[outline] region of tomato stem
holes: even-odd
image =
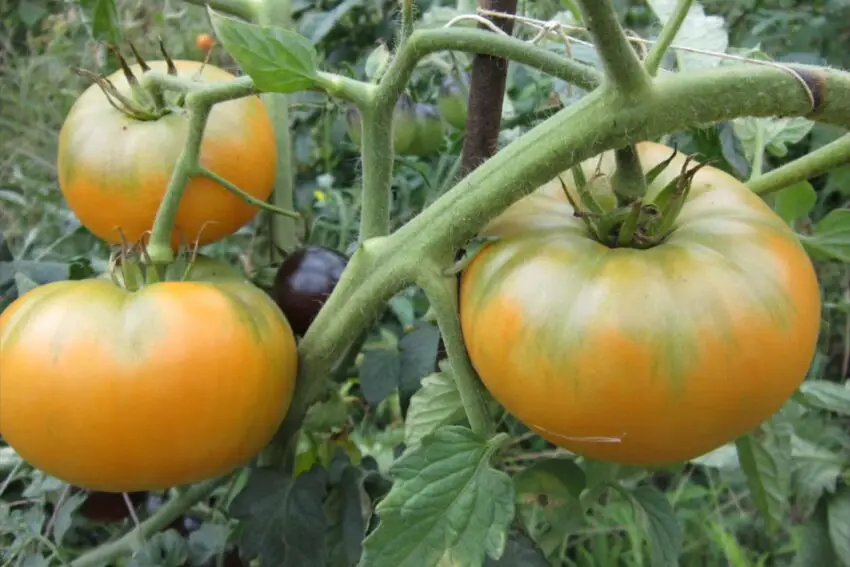
[[[209,179],[219,184],[230,192],[239,197],[249,204],[253,205],[267,211],[293,219],[300,219],[301,215],[299,213],[277,207],[254,197],[223,177],[208,169],[202,166],[197,167],[195,174]]]
[[[612,178],[612,185],[619,206],[627,206],[644,196],[647,188],[643,170],[634,145],[631,144],[615,150],[616,170]]]
[[[648,73],[652,76],[656,75],[663,59],[678,32],[681,28],[692,4],[694,0],[678,0],[675,8],[670,18],[664,25],[655,43],[647,55],[644,62],[644,66]]]
[[[751,180],[747,184],[754,193],[764,196],[787,187],[796,183],[816,177],[835,168],[850,162],[850,134],[846,134],[822,147]]]

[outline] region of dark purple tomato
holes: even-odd
[[[304,335],[338,282],[347,264],[348,258],[338,251],[320,246],[310,245],[296,251],[286,258],[278,270],[270,293],[288,320],[295,334]]]
[[[123,520],[129,516],[129,512],[122,493],[101,492],[96,491],[90,493],[78,510],[81,515],[91,520],[102,522],[115,522]],[[128,494],[130,500],[134,507],[137,507],[143,503],[147,496],[147,492],[133,492]]]

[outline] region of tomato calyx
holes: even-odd
[[[587,180],[579,165],[571,169],[577,188],[577,195],[572,194],[561,176],[558,180],[577,217],[583,220],[592,238],[611,248],[622,247],[645,249],[660,245],[675,229],[675,221],[688,197],[695,174],[708,163],[699,163],[690,169],[687,169],[694,156],[687,156],[678,175],[660,190],[654,198],[639,197],[619,205],[611,185],[611,178],[599,172],[599,166],[591,179]],[[647,171],[643,180],[649,187],[670,164],[678,153],[674,148],[672,156]]]
[[[130,87],[132,96],[128,96],[120,91],[105,75],[99,75],[85,69],[77,68],[73,69],[76,73],[93,81],[101,89],[110,105],[120,112],[136,120],[143,121],[153,121],[173,112],[183,104],[184,96],[180,95],[176,101],[167,101],[161,89],[142,85],[116,46],[108,45],[107,47],[115,56]],[[168,74],[174,76],[178,74],[176,65],[167,52],[161,38],[158,45],[166,61]],[[142,71],[143,75],[151,71],[150,67],[132,42],[128,42],[134,57]]]

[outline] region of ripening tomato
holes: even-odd
[[[570,206],[557,179],[515,203],[486,227],[482,235],[500,238],[486,245],[462,273],[460,306],[463,335],[472,362],[488,390],[511,413],[548,441],[586,457],[632,465],[663,465],[689,460],[748,433],[785,403],[805,377],[815,351],[820,322],[820,292],[813,265],[793,232],[762,200],[732,176],[709,166],[697,172],[690,194],[669,238],[650,249],[610,248],[594,240]],[[640,143],[637,149],[645,172],[670,157],[672,149],[653,143]],[[686,156],[679,154],[650,187],[651,197],[680,172]],[[615,165],[612,151],[601,159],[601,173],[613,174]],[[589,180],[599,159],[593,157],[582,165]],[[567,171],[561,177],[570,188],[574,179]]]
[[[130,242],[137,242],[153,225],[154,219],[188,135],[188,113],[178,106],[160,118],[148,120],[136,119],[114,108],[97,85],[92,85],[77,99],[65,120],[60,133],[57,162],[59,186],[69,206],[84,226],[101,239],[113,244],[121,243],[120,228]],[[276,176],[276,144],[271,120],[261,100],[253,96],[216,104],[211,111],[201,146],[200,164],[223,177],[256,198],[264,201],[271,194]],[[202,244],[213,242],[231,234],[254,217],[259,210],[207,178],[194,177],[188,184],[177,214],[173,236],[173,245],[198,241]],[[201,72],[202,62],[177,60],[178,76],[189,79],[199,73],[203,82],[212,83],[232,80],[235,76],[208,63]],[[130,86],[120,70],[108,78],[127,98],[132,96]],[[165,61],[151,61],[150,68],[160,71],[166,71]],[[143,76],[140,67],[136,64],[130,68],[137,77]]]
[[[201,33],[196,36],[196,47],[200,50],[205,52],[210,50],[214,46],[215,42],[214,38],[208,33]]]
[[[12,303],[0,317],[0,435],[30,464],[64,481],[91,490],[118,492],[159,490],[221,475],[241,466],[269,442],[288,411],[294,388],[297,366],[295,337],[283,314],[262,290],[239,280],[167,282],[151,284],[134,293],[99,278],[89,280],[56,282],[35,288]]]

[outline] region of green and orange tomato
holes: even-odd
[[[742,183],[717,168],[705,167],[696,174],[691,191],[668,239],[650,249],[610,248],[593,239],[569,203],[557,178],[514,204],[487,225],[481,235],[497,239],[485,245],[461,275],[460,308],[463,336],[472,362],[487,389],[513,415],[550,442],[587,457],[630,465],[664,465],[691,459],[746,434],[779,409],[803,381],[813,357],[820,326],[821,303],[818,282],[811,261],[788,225]],[[639,157],[645,172],[669,157],[672,149],[649,142],[638,144]],[[609,177],[616,167],[612,151],[581,164],[589,180],[597,168]],[[686,156],[679,154],[648,189],[650,198],[679,173]],[[573,191],[572,176],[567,172],[560,177]]]
[[[130,242],[139,241],[151,227],[189,133],[189,116],[185,108],[173,104],[162,117],[140,119],[114,108],[98,85],[91,85],[75,102],[65,120],[60,133],[57,162],[59,186],[70,208],[85,227],[98,237],[112,244],[121,243],[121,231]],[[200,149],[200,165],[223,177],[257,199],[264,200],[271,194],[277,173],[276,144],[270,116],[258,96],[251,96],[215,104],[209,116]],[[189,181],[179,206],[171,240],[175,247],[182,243],[210,243],[229,235],[251,220],[259,210],[210,179],[196,176]],[[186,79],[195,78],[205,84],[234,80],[234,75],[212,65],[194,61],[176,60],[178,76]],[[108,77],[112,84],[127,98],[133,99],[133,90],[121,71]],[[148,62],[151,69],[166,72],[166,61]],[[136,77],[144,75],[138,64],[130,68]]]
[[[101,277],[88,280],[55,282],[35,288],[17,299],[0,316],[0,431],[7,443],[32,465],[68,483],[91,490],[111,492],[158,490],[219,476],[243,465],[269,442],[289,410],[297,369],[296,340],[287,320],[267,294],[250,283],[234,278],[206,281],[168,281],[150,284],[133,293]]]

